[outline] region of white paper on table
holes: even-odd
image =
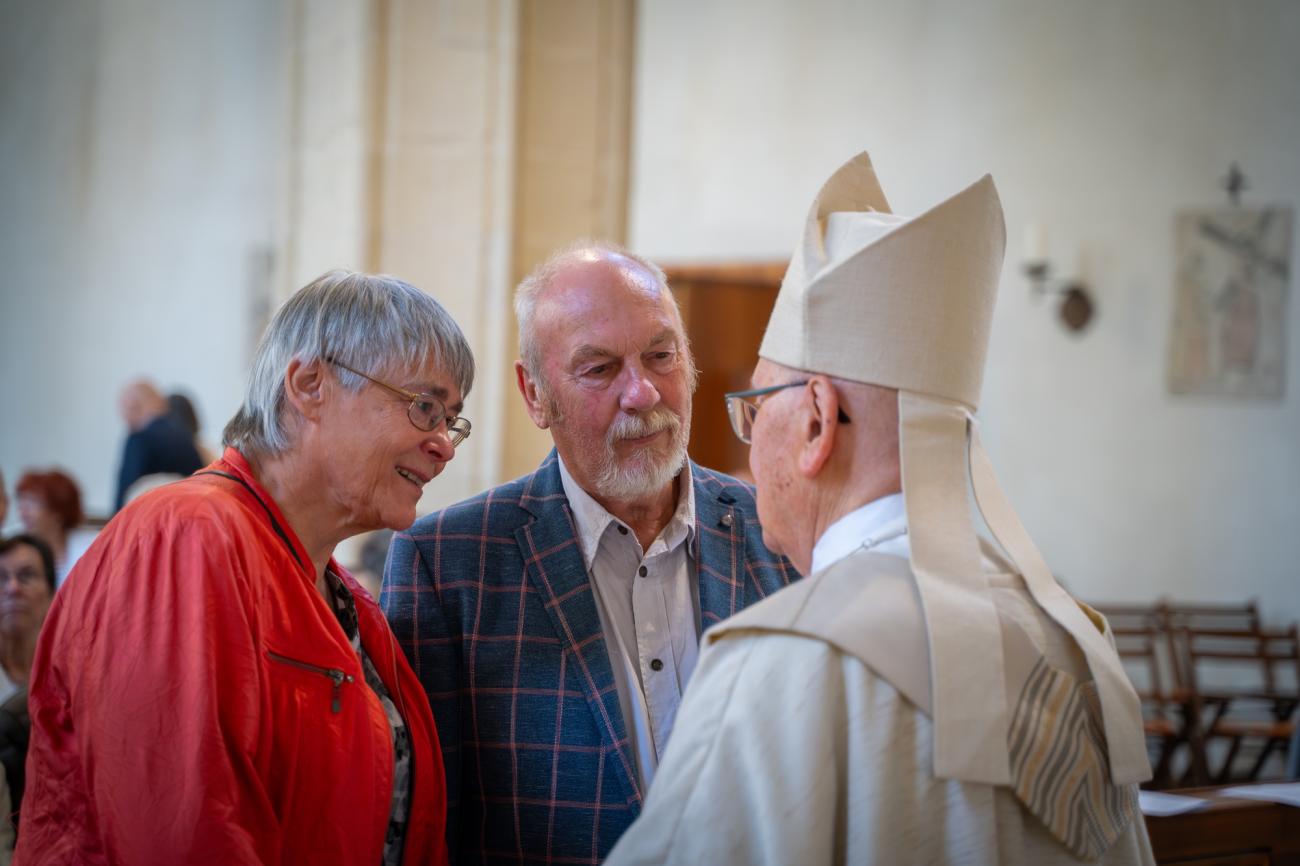
[[[1272,802],[1293,806],[1300,807],[1300,783],[1277,783],[1273,784],[1260,784],[1223,789],[1218,792],[1220,796],[1224,796]]]
[[[1155,791],[1139,790],[1138,794],[1139,806],[1144,815],[1155,816],[1169,816],[1181,814],[1203,808],[1209,805],[1209,801],[1194,797]]]

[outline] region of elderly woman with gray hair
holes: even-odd
[[[331,557],[337,543],[362,531],[410,526],[424,485],[440,473],[470,429],[460,412],[473,378],[473,359],[461,331],[444,309],[425,293],[390,277],[334,272],[297,292],[274,317],[257,351],[243,405],[226,428],[224,456],[190,478],[143,495],[119,513],[73,570],[51,610],[34,664],[30,703],[32,731],[18,860],[26,864],[444,864],[445,783],[437,735],[426,699],[375,603]]]

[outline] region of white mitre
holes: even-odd
[[[784,280],[758,354],[786,367],[899,389],[902,483],[911,540],[911,563],[925,615],[929,642],[935,776],[1004,786],[1010,782],[1008,676],[1001,629],[984,572],[968,492],[971,488],[985,524],[1020,572],[1035,602],[1071,635],[1086,658],[1100,698],[1112,784],[1126,784],[1150,778],[1138,698],[1105,636],[1058,584],[998,485],[974,422],[1005,243],[1005,227],[997,191],[989,175],[917,217],[892,215],[866,152],[843,165],[823,186],[808,215],[803,237]]]

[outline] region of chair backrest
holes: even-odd
[[[1113,633],[1117,635],[1138,632],[1153,627],[1158,627],[1161,623],[1162,610],[1160,606],[1148,604],[1142,605],[1106,603],[1090,605],[1106,618]]]
[[[1135,688],[1144,702],[1149,702],[1156,717],[1164,717],[1164,704],[1172,697],[1167,688],[1170,681],[1163,671],[1165,664],[1161,657],[1161,642],[1162,634],[1155,626],[1128,630],[1115,634],[1116,649]]]
[[[1296,694],[1300,687],[1300,638],[1295,624],[1286,629],[1236,629],[1183,627],[1179,630],[1184,657],[1187,661],[1188,687],[1198,692],[1215,689],[1217,684],[1207,681],[1207,674],[1213,671],[1234,672],[1234,690],[1257,690],[1268,693]],[[1257,680],[1242,688],[1240,673],[1252,672]]]
[[[1092,606],[1106,617],[1115,641],[1117,651],[1135,688],[1154,716],[1164,718],[1164,705],[1170,696],[1167,689],[1172,681],[1167,674],[1167,659],[1162,658],[1162,615],[1157,605],[1101,604]]]
[[[1169,628],[1208,629],[1246,631],[1257,631],[1262,627],[1257,604],[1254,600],[1243,604],[1211,604],[1178,602],[1165,600],[1156,605]]]

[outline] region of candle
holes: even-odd
[[[1026,263],[1041,263],[1048,261],[1048,252],[1047,231],[1044,224],[1037,222],[1029,222],[1024,229],[1022,257]]]

